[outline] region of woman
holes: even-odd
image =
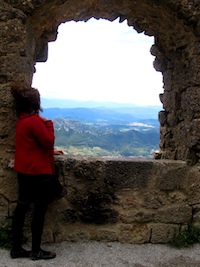
[[[46,259],[51,259],[57,257],[54,252],[45,251],[41,249],[41,238],[43,230],[44,222],[48,204],[52,199],[52,182],[55,174],[54,157],[54,129],[52,121],[46,119],[40,116],[38,112],[42,110],[40,106],[40,95],[37,89],[31,88],[25,88],[20,90],[18,86],[12,85],[12,92],[15,99],[17,114],[18,118],[16,126],[16,136],[15,159],[14,170],[17,172],[19,188],[19,193],[17,206],[13,218],[12,228],[13,236],[13,245],[11,251],[11,258],[29,257],[33,260]],[[23,228],[26,214],[32,202],[34,205],[33,216],[31,225],[32,239],[32,251],[30,252],[22,248]],[[62,151],[55,151],[55,154],[62,154]]]

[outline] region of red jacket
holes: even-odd
[[[26,113],[22,113],[18,119],[16,127],[16,136],[15,159],[14,170],[26,174],[30,174],[34,175],[41,174],[54,174],[54,131],[53,122],[49,120],[43,121],[37,114],[31,115]]]

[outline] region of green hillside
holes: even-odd
[[[54,119],[54,123],[56,140],[55,144],[57,148],[63,149],[66,153],[76,155],[76,154],[96,156],[102,156],[143,157],[152,157],[152,152],[158,149],[159,135],[158,128],[151,126],[147,124],[142,124],[136,129],[132,126],[128,124],[121,124],[117,125],[97,123],[83,123],[76,121],[71,121],[67,119]]]

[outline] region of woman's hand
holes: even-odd
[[[65,153],[61,150],[54,150],[54,155],[63,155]]]

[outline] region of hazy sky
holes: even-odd
[[[51,98],[74,99],[86,101],[90,100],[99,101],[106,101],[132,103],[139,105],[161,105],[158,94],[163,92],[162,75],[153,68],[153,63],[154,57],[149,53],[150,48],[153,43],[153,37],[148,37],[143,34],[139,34],[132,28],[127,26],[127,22],[119,23],[118,20],[111,22],[104,20],[99,20],[91,19],[87,22],[68,22],[59,26],[57,41],[49,43],[48,61],[44,63],[37,63],[32,86],[38,88],[42,98]]]

